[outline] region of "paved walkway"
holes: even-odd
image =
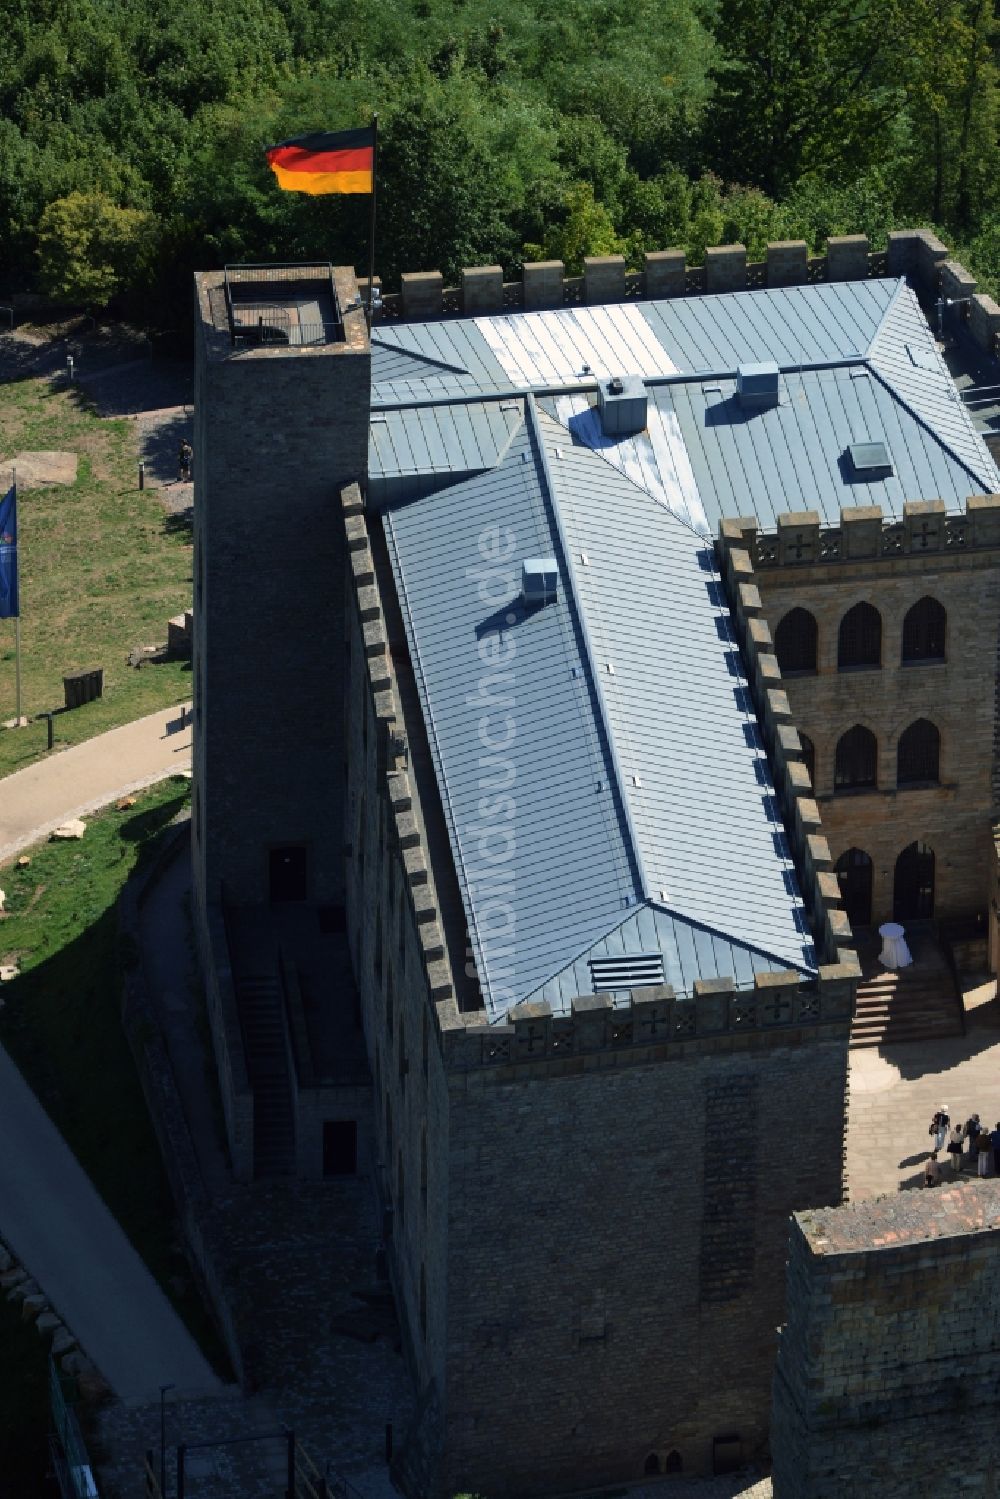
[[[85,816],[126,794],[191,768],[191,736],[190,705],[178,705],[98,736],[79,745],[52,754],[3,779],[0,800],[0,864],[16,855],[21,849],[48,836],[60,824],[72,818]]]
[[[207,1394],[223,1390],[221,1383],[8,1055],[0,1048],[0,1221],[3,1237],[119,1397],[128,1402],[154,1399],[161,1384],[171,1383],[183,1392]]]
[[[934,1112],[946,1104],[954,1121],[963,1120],[976,1110],[991,1129],[1000,1117],[1000,1002],[992,994],[992,985],[967,995],[967,1032],[964,1036],[854,1050],[851,1054],[846,1170],[851,1201],[921,1185],[929,1145],[928,1126]]]

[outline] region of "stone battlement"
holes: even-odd
[[[553,309],[566,306],[604,304],[639,299],[657,299],[906,275],[925,300],[939,296],[956,305],[976,344],[995,353],[1000,326],[1000,308],[991,298],[976,293],[976,280],[958,263],[950,259],[947,247],[926,228],[891,231],[886,251],[871,251],[866,235],[831,236],[824,255],[810,257],[806,241],[780,241],[767,244],[764,261],[749,261],[742,243],[707,248],[702,265],[688,265],[684,250],[668,249],[644,254],[642,270],[628,271],[624,256],[585,257],[583,276],[566,276],[563,261],[525,262],[520,280],[505,282],[500,265],[463,268],[458,287],[447,287],[440,270],[403,273],[400,293],[383,294],[374,322],[415,321]]]
[[[947,514],[943,500],[905,502],[902,519],[884,515],[880,506],[843,507],[839,526],[823,526],[816,510],[779,514],[775,532],[759,532],[755,518],[740,518],[726,522],[727,534],[735,540],[739,534],[757,569],[923,556],[934,554],[953,555],[1000,546],[1000,495],[970,495],[962,514]]]
[[[613,1052],[615,1065],[645,1062],[710,1050],[740,1052],[773,1045],[799,1044],[807,1034],[823,1028],[826,1035],[844,1033],[852,1015],[857,974],[849,961],[823,967],[818,981],[804,982],[794,970],[757,974],[753,990],[736,990],[733,979],[696,980],[693,998],[677,997],[669,984],[631,990],[629,1006],[614,1006],[609,994],[574,998],[569,1015],[554,1015],[548,1003],[524,1003],[510,1011],[507,1025],[471,1026],[446,1033],[445,1061],[452,1070],[570,1061],[605,1054],[595,1065],[606,1066]]]

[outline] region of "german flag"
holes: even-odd
[[[372,126],[339,132],[319,132],[284,141],[267,149],[266,156],[281,189],[314,195],[331,194],[372,194],[373,185],[375,133]]]

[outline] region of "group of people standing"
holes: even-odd
[[[944,1106],[933,1114],[928,1133],[933,1137],[934,1145],[925,1168],[925,1186],[935,1186],[941,1181],[941,1165],[937,1157],[944,1151],[951,1160],[953,1179],[962,1172],[967,1160],[970,1171],[975,1164],[979,1177],[1000,1176],[1000,1120],[991,1132],[982,1121],[978,1113],[974,1113],[963,1123],[959,1121],[952,1125],[948,1108]]]

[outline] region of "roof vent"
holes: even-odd
[[[737,370],[737,399],[741,405],[758,409],[776,405],[780,399],[780,371],[777,363],[769,361],[760,363],[740,365]]]
[[[647,394],[643,380],[635,376],[624,377],[617,376],[599,381],[598,388],[598,403],[603,431],[608,436],[627,436],[643,430],[647,422]]]
[[[522,593],[525,603],[529,605],[541,605],[558,600],[558,570],[555,558],[525,559],[522,564]]]
[[[663,984],[664,980],[663,957],[661,953],[651,954],[630,954],[614,957],[592,958],[590,962],[591,976],[595,993]]]
[[[886,443],[882,441],[854,443],[848,446],[847,453],[853,473],[858,476],[867,479],[891,477],[895,473]]]

